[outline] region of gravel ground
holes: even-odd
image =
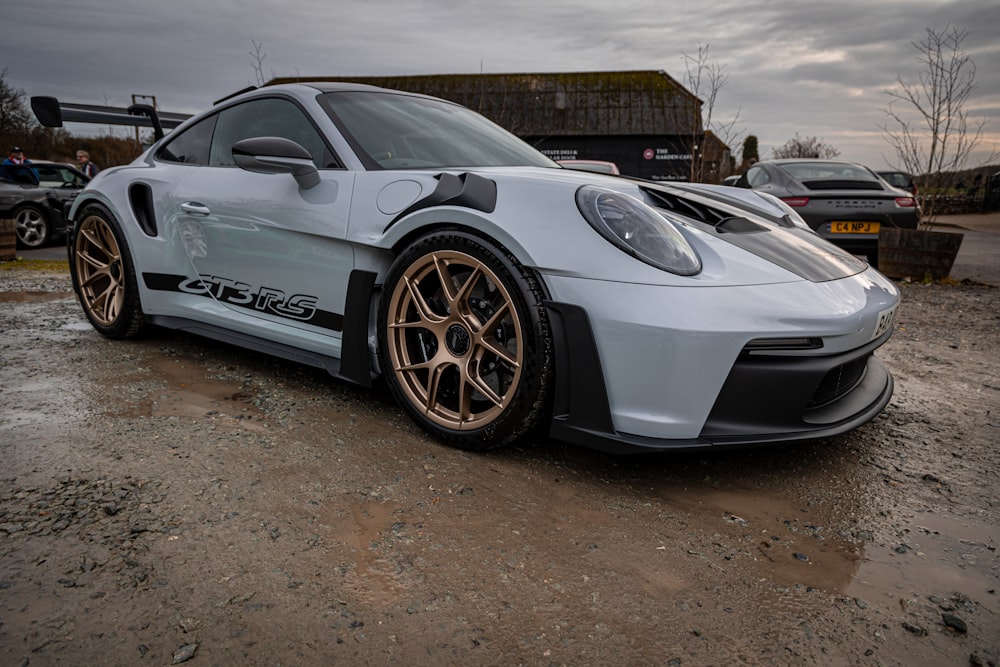
[[[879,419],[851,434],[821,442],[741,452],[618,458],[542,439],[483,456],[452,450],[433,442],[412,425],[384,393],[347,386],[313,370],[188,336],[159,330],[136,342],[107,341],[86,325],[63,270],[23,262],[0,266],[0,458],[0,665],[90,664],[321,665],[334,664],[629,665],[996,665],[1000,656],[998,442],[1000,417],[1000,290],[975,284],[905,285],[896,334],[880,353],[897,380],[894,399]]]

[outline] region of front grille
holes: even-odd
[[[868,356],[867,355],[836,367],[828,371],[818,386],[806,408],[809,409],[818,408],[829,404],[849,393],[863,380],[867,366]]]

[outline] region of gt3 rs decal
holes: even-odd
[[[343,315],[322,310],[317,307],[318,297],[304,294],[287,295],[279,289],[261,286],[255,290],[251,285],[224,277],[204,275],[192,279],[187,276],[155,273],[143,273],[143,279],[146,286],[150,290],[175,292],[208,297],[233,306],[292,320],[335,331],[342,331]]]

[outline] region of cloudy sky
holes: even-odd
[[[33,0],[27,3],[0,0],[0,70],[6,69],[8,82],[29,95],[49,95],[76,102],[127,106],[133,94],[155,95],[161,110],[198,112],[220,97],[255,82],[253,44],[261,44],[265,77],[541,72],[663,69],[683,83],[686,56],[695,57],[701,46],[728,77],[716,100],[715,117],[722,120],[738,115],[738,141],[748,133],[758,136],[762,158],[794,136],[815,137],[839,149],[842,156],[880,169],[896,162],[879,126],[886,123],[887,90],[898,78],[916,83],[920,68],[913,42],[923,40],[929,27],[941,31],[951,25],[969,32],[963,44],[977,66],[978,91],[967,105],[977,119],[989,119],[978,161],[1000,146],[1000,4],[995,0],[746,0],[489,0]]]

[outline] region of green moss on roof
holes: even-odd
[[[631,71],[483,74],[444,74],[405,76],[331,77],[285,77],[273,79],[269,84],[315,81],[338,81],[360,83],[430,95],[453,101],[473,109],[522,136],[593,135],[686,135],[695,132],[700,125],[700,100],[662,70],[637,70]]]

